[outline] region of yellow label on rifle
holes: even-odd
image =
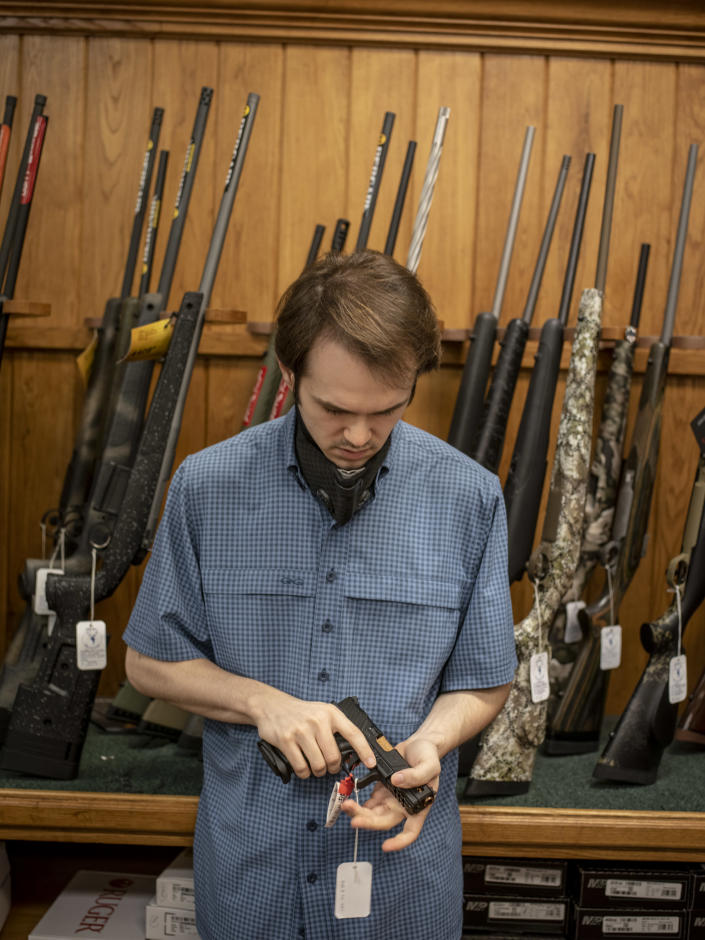
[[[92,371],[98,340],[98,335],[95,331],[92,339],[89,344],[76,358],[76,364],[84,387],[87,386]]]
[[[174,318],[169,318],[132,329],[129,349],[123,361],[134,361],[163,358],[168,350],[174,326]]]

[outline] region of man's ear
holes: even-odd
[[[281,374],[285,382],[288,386],[293,393],[294,385],[294,375],[292,371],[284,365],[277,356],[277,360],[280,370]]]

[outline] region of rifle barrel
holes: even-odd
[[[504,297],[522,202],[528,173],[528,169],[535,132],[535,127],[530,125],[526,130],[508,225],[495,291],[491,312],[498,321]]]
[[[437,178],[445,134],[451,108],[443,106],[439,109],[420,198],[411,238],[406,265],[411,272],[415,273],[418,267],[434,190]]]
[[[615,104],[613,111],[613,118],[608,169],[603,207],[603,212],[595,282],[595,288],[604,293],[605,288],[610,239],[620,142],[623,113],[623,105]]]
[[[640,318],[643,300],[650,249],[650,243],[642,243],[641,247],[633,298],[632,308],[630,321],[630,325],[634,330],[638,327]]]
[[[2,191],[4,176],[14,114],[17,98],[13,96],[7,96],[6,99],[5,111],[0,129],[0,194]]]
[[[355,251],[366,249],[385,162],[395,118],[395,113],[387,111],[385,115],[376,151],[365,200],[362,218]]]
[[[342,252],[344,248],[350,224],[349,220],[343,218],[339,218],[336,223],[331,244],[331,252]]]
[[[393,255],[409,182],[417,144],[415,140],[410,140],[408,144],[389,228],[384,250],[386,255]]]
[[[305,267],[310,266],[316,259],[318,255],[323,236],[325,232],[325,226],[321,224],[316,224],[308,254]]]
[[[673,335],[674,323],[680,284],[684,252],[687,235],[690,210],[698,152],[698,144],[692,143],[689,150],[679,220],[664,317],[661,340],[664,345],[669,346]]]
[[[169,154],[169,150],[162,150],[160,154],[154,190],[150,206],[150,212],[147,225],[143,255],[142,269],[138,294],[141,299],[149,290],[154,254],[163,201],[163,195]]]
[[[584,225],[594,166],[595,153],[587,153],[585,160],[581,186],[568,259],[559,309],[558,318],[564,326],[567,322],[584,228]]]

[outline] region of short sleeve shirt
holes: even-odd
[[[500,685],[512,680],[516,663],[507,568],[506,523],[499,480],[446,443],[402,421],[397,424],[371,500],[340,527],[303,482],[295,457],[293,411],[187,458],[174,475],[165,510],[124,640],[133,648],[152,658],[174,662],[205,657],[230,672],[262,681],[301,699],[336,702],[352,694],[391,742],[402,741],[418,728],[441,693]],[[391,833],[359,832],[358,859],[373,863],[372,909],[368,918],[336,920],[333,911],[337,865],[353,860],[354,833],[346,816],[329,829],[323,826],[334,777],[293,779],[284,786],[256,749],[257,729],[251,726],[206,720],[203,737],[204,778],[195,837],[197,927],[203,940],[349,940],[458,940],[462,930],[461,828],[455,792],[457,751],[445,756],[438,794],[418,840],[402,852],[383,854],[379,846]]]

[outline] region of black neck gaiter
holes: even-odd
[[[364,467],[353,470],[346,470],[339,468],[326,457],[310,435],[297,410],[296,418],[295,449],[304,479],[316,498],[320,500],[332,515],[338,525],[343,525],[351,519],[354,513],[364,505],[373,494],[376,475],[388,452],[392,435]]]

